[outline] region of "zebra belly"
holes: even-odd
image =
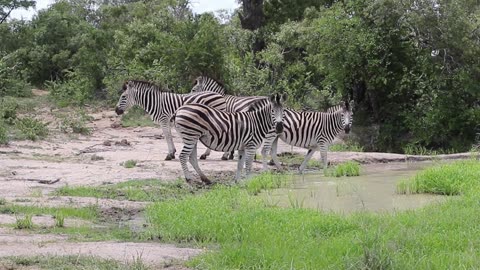
[[[289,136],[289,134],[282,134],[280,137],[284,142],[290,145],[303,148],[310,149],[317,148],[319,144],[318,143],[315,139],[305,140],[301,137],[303,136],[299,136],[295,138],[293,136]]]
[[[235,142],[235,141],[228,137],[226,137],[230,135],[224,132],[220,138],[215,138],[215,136],[211,136],[210,134],[206,134],[200,137],[199,140],[208,148],[212,150],[223,152],[228,152],[236,150],[243,149],[244,148],[244,144],[239,142]]]

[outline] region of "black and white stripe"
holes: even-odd
[[[182,106],[176,113],[174,119],[176,129],[182,138],[184,146],[180,155],[180,160],[185,177],[188,182],[194,179],[188,169],[187,160],[189,161],[200,176],[201,180],[206,183],[211,183],[199,168],[196,156],[197,143],[200,140],[207,148],[218,151],[231,151],[238,150],[240,156],[237,167],[236,180],[240,178],[244,163],[246,164],[246,171],[247,175],[250,173],[256,149],[261,145],[263,139],[270,134],[280,134],[283,130],[283,100],[287,97],[276,94],[267,99],[263,99],[251,104],[249,111],[231,113],[225,112],[200,104],[190,104]]]
[[[226,107],[226,102],[222,95],[216,93],[210,92],[187,94],[177,94],[168,92],[156,85],[149,82],[133,80],[129,80],[122,85],[122,93],[120,97],[115,110],[118,115],[122,114],[128,109],[134,105],[138,105],[144,109],[151,117],[153,121],[159,124],[163,130],[168,146],[169,152],[165,160],[174,159],[176,150],[172,140],[170,120],[173,115],[182,105],[187,104],[198,103],[206,105],[219,110],[225,111]]]
[[[288,109],[284,109],[284,130],[282,134],[276,138],[271,144],[271,153],[273,161],[278,168],[279,164],[277,156],[277,149],[278,137],[290,145],[309,149],[299,169],[302,173],[315,151],[319,150],[322,158],[324,171],[327,167],[327,154],[328,148],[338,134],[343,131],[348,134],[351,128],[353,117],[350,103],[345,102],[345,104],[336,106],[331,108],[325,112],[303,111],[299,112],[294,110]],[[268,152],[268,143],[264,148],[262,152]]]
[[[261,96],[241,96],[225,95],[225,89],[223,84],[210,77],[204,76],[200,76],[195,79],[194,84],[192,88],[191,93],[207,92],[214,92],[223,95],[225,99],[226,103],[226,112],[244,112],[248,110],[251,104],[259,100],[265,99],[265,100],[269,97]],[[222,160],[233,159],[233,153],[226,152],[222,157]],[[208,148],[205,153],[201,155],[200,159],[206,159],[210,155],[210,151]]]

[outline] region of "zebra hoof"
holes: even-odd
[[[175,155],[173,154],[168,154],[165,159],[166,160],[170,160],[175,159]]]
[[[199,159],[202,160],[206,160],[207,156],[204,154],[202,154]]]
[[[200,177],[202,182],[207,185],[211,185],[212,183],[206,176],[202,176]]]
[[[222,155],[221,160],[228,160],[228,158],[224,156],[223,157]]]
[[[229,155],[228,159],[231,160],[235,159],[234,158],[234,155],[230,154],[232,155]]]
[[[276,164],[275,163],[273,160],[272,160],[270,160],[267,164],[271,166]]]

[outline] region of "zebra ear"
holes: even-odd
[[[128,87],[134,87],[134,82],[132,81],[128,81]]]
[[[345,105],[344,106],[345,110],[348,110],[346,111],[350,110],[350,105],[348,101],[345,101]]]
[[[273,103],[275,103],[277,98],[276,95],[277,94],[271,94],[269,97],[269,101]]]
[[[287,93],[283,93],[281,97],[282,99],[282,101],[286,101],[288,98],[288,94]]]
[[[355,110],[354,109],[354,100],[350,100],[349,105],[351,111]]]

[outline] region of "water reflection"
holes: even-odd
[[[293,207],[312,208],[325,211],[332,211],[340,213],[349,213],[362,210],[378,212],[412,209],[422,207],[433,202],[446,200],[445,196],[432,195],[428,194],[406,195],[401,195],[396,193],[396,183],[401,180],[405,179],[414,175],[421,169],[434,164],[431,162],[423,162],[419,163],[398,163],[363,165],[360,177],[344,177],[340,178],[330,177],[324,177],[322,173],[314,174],[296,175],[292,175],[293,179],[292,183],[288,187],[264,192],[261,195],[269,205],[276,205],[282,207]]]

